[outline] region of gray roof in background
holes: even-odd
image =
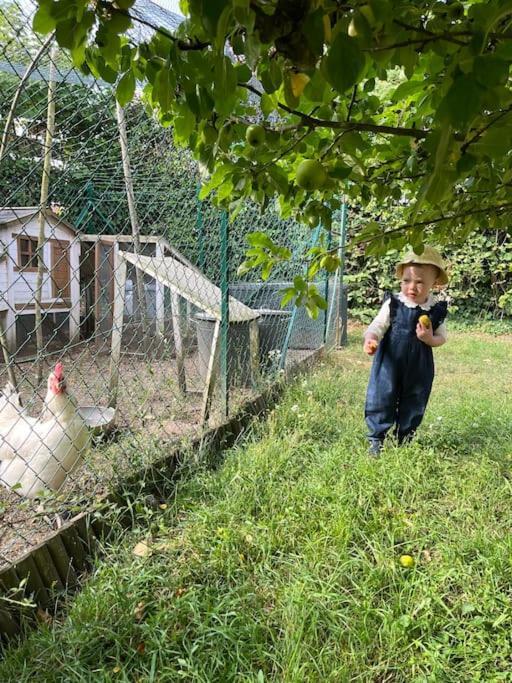
[[[12,222],[18,221],[22,222],[27,219],[31,219],[39,213],[39,207],[5,207],[0,209],[0,229]],[[76,228],[66,220],[63,219],[47,207],[44,211],[45,219],[53,219],[59,226],[64,227],[76,233]]]
[[[135,20],[138,18],[156,27],[162,27],[173,32],[185,18],[157,4],[151,0],[137,0],[129,12],[134,16],[133,27],[128,33],[135,43],[149,40],[153,32],[150,27]],[[77,85],[85,85],[104,84],[104,82],[85,75],[75,69],[71,68],[56,67],[55,82]],[[0,72],[15,75],[21,78],[25,74],[28,64],[15,63],[13,64],[5,60],[0,60]],[[38,65],[29,76],[29,80],[48,83],[50,79],[50,67],[45,65]],[[27,17],[27,21],[31,21],[31,17]]]
[[[25,218],[28,218],[34,215],[38,212],[38,207],[9,207],[0,209],[0,225],[10,222],[14,220],[21,220]]]
[[[130,12],[133,16],[149,23],[157,27],[161,27],[173,32],[181,23],[185,18],[157,4],[151,0],[137,0],[130,10]],[[152,36],[152,29],[146,25],[133,21],[134,28],[129,32],[136,41],[141,41],[146,40]]]

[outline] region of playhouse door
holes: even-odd
[[[70,296],[70,272],[69,249],[69,242],[62,240],[52,240],[52,257],[51,261],[52,277],[52,294],[54,298],[59,298],[69,300]]]

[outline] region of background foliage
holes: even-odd
[[[450,280],[448,287],[444,290],[449,302],[450,315],[454,315],[458,318],[512,319],[512,241],[507,233],[500,231],[488,231],[470,237],[462,247],[450,249],[444,252],[448,265]],[[348,253],[346,261],[346,272],[345,281],[349,283],[348,297],[351,316],[367,323],[375,314],[385,291],[397,291],[394,269],[400,253],[395,251],[378,258],[365,256],[363,250],[355,248]]]

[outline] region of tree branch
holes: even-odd
[[[512,105],[509,105],[506,109],[499,113],[498,115],[482,128],[478,131],[477,131],[473,137],[461,146],[461,153],[464,154],[468,147],[475,142],[493,125],[499,120],[508,114],[512,112]]]
[[[483,213],[497,212],[501,213],[507,209],[512,209],[512,202],[508,202],[497,206],[487,206],[483,208],[470,210],[459,214],[453,214],[412,223],[404,224],[398,227],[384,232],[377,236],[372,237],[365,240],[356,241],[355,244],[363,244],[368,243],[389,235],[398,233],[411,228],[422,227],[439,223],[441,222],[453,220]]]
[[[351,100],[348,111],[346,121],[349,122],[354,104],[355,104],[357,92],[358,84],[356,83],[353,88],[353,90]]]
[[[325,120],[314,117],[293,109],[278,101],[278,107],[284,111],[301,119],[302,125],[312,128],[327,128],[335,130],[354,130],[389,135],[409,137],[417,139],[425,139],[429,134],[431,130],[426,130],[411,128],[396,127],[358,122],[349,122]],[[244,87],[258,96],[262,98],[262,93],[256,88],[248,83],[241,83],[239,87]]]
[[[441,34],[436,34],[422,26],[415,26],[411,25],[394,18],[393,22],[399,26],[408,30],[419,33],[423,33],[430,37],[431,40],[443,40],[457,44],[461,46],[467,46],[466,42],[459,40],[455,37],[457,35],[472,36],[472,32],[458,32],[455,34],[448,32]]]
[[[135,22],[145,26],[153,30],[157,33],[167,38],[175,43],[180,50],[185,51],[201,50],[212,45],[208,42],[201,42],[195,38],[186,40],[179,39],[167,30],[155,25],[148,21],[132,14],[127,10],[120,9],[105,0],[99,0],[96,7],[100,7],[110,13],[116,13],[127,17],[133,22]]]

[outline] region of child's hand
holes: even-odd
[[[376,351],[378,346],[378,342],[376,339],[370,338],[365,338],[364,343],[364,352],[371,356],[374,355]]]
[[[433,333],[432,326],[427,327],[420,322],[418,322],[416,329],[417,338],[429,346],[433,346]]]

